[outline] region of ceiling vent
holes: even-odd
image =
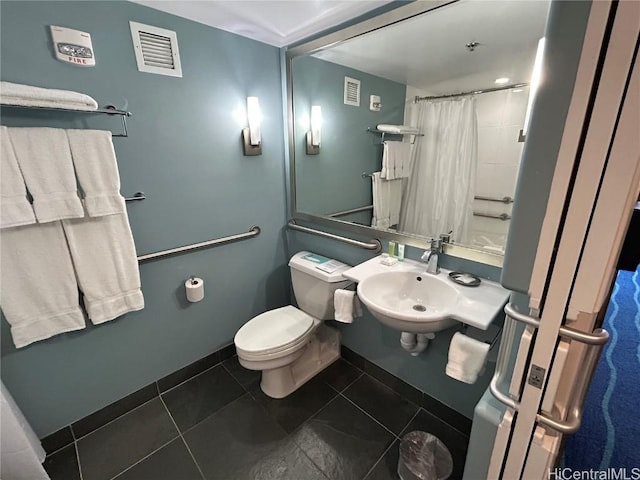
[[[135,22],[130,22],[131,31],[137,63],[138,70],[144,72],[178,77],[182,77],[181,67],[176,32]]]
[[[360,106],[360,88],[361,84],[360,80],[355,79],[345,76],[344,83],[344,104],[354,106]]]

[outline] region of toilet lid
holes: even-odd
[[[246,352],[254,353],[261,352],[267,352],[283,348],[295,342],[311,330],[314,324],[314,318],[293,306],[289,305],[260,314],[242,326],[236,334],[234,340],[236,347]]]

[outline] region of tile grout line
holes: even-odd
[[[78,469],[80,480],[83,480],[83,476],[80,458],[78,444],[77,446],[77,441],[74,441],[73,446],[74,444],[74,450],[75,450]]]
[[[160,450],[165,447],[178,438],[178,435],[163,444],[131,465],[120,472],[111,478],[110,480],[115,480],[126,472],[150,457],[156,453]]]
[[[388,428],[370,414],[363,409],[358,405],[347,397],[341,393],[337,395],[339,395],[353,405],[367,416],[373,420],[379,425],[383,427],[387,432],[391,433],[394,438],[394,439],[399,437],[398,436]]]
[[[371,473],[384,458],[396,441],[396,439],[394,439],[381,455],[374,464],[367,472],[362,478],[366,480],[367,478]]]
[[[160,391],[160,388],[158,383],[158,387],[159,395],[161,395],[167,393],[179,387],[197,377],[202,375],[207,372],[217,367],[222,365],[222,362],[219,362],[214,365],[190,377],[171,387],[163,391]],[[157,380],[156,383],[158,382]]]
[[[195,465],[203,480],[206,480],[206,478],[195,458],[182,433],[180,429],[175,421],[162,396],[160,396],[163,405],[168,414],[178,433],[179,437],[182,441],[190,456]]]

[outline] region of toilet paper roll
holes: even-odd
[[[193,277],[185,281],[186,298],[190,302],[197,302],[201,301],[204,297],[204,282],[201,278]]]

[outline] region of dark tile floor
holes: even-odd
[[[454,460],[453,480],[462,477],[468,437],[341,358],[286,399],[276,400],[265,396],[259,386],[260,373],[244,370],[233,357],[182,383],[162,391],[159,396],[120,416],[47,457],[45,466],[52,480],[229,480],[233,479],[260,480],[382,480],[397,479],[398,446],[402,435],[413,430],[424,430],[437,436],[448,446]]]

